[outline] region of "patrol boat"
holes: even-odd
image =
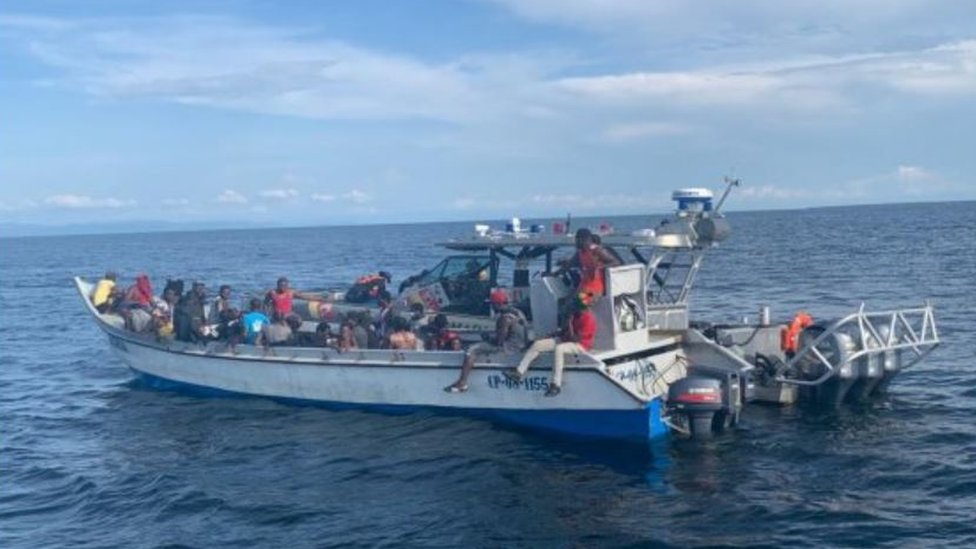
[[[520,355],[492,355],[472,372],[467,393],[450,395],[441,389],[457,379],[464,351],[339,350],[323,348],[188,343],[127,331],[120,316],[98,313],[90,299],[94,284],[76,276],[78,294],[117,356],[136,373],[160,387],[256,396],[328,406],[398,411],[422,408],[470,414],[524,427],[585,437],[646,440],[672,434],[705,438],[738,424],[743,408],[754,402],[792,403],[805,400],[827,406],[865,399],[884,391],[896,374],[923,359],[939,342],[932,305],[889,311],[868,311],[863,305],[842,318],[816,323],[803,314],[787,322],[773,323],[766,308],[756,323],[719,326],[690,321],[688,303],[693,284],[706,254],[732,232],[720,208],[738,181],[730,181],[716,207],[709,189],[680,189],[673,193],[677,211],[656,227],[625,234],[603,233],[602,245],[623,260],[623,265],[605,269],[605,294],[592,306],[599,326],[592,350],[567,359],[563,391],[554,398],[545,397],[553,355],[541,355],[527,378],[517,382],[502,374],[520,361]],[[451,258],[405,287],[398,300],[401,306],[420,301],[430,311],[442,309],[453,314],[454,322],[475,330],[492,326],[491,318],[463,307],[450,311],[450,303],[479,304],[463,292],[480,292],[497,284],[500,258],[512,259],[515,267],[509,292],[529,316],[533,333],[546,334],[558,329],[560,302],[575,290],[573,279],[553,275],[553,252],[572,249],[574,241],[568,231],[524,231],[514,223],[499,232],[481,224],[471,237],[441,243],[447,249],[475,254],[462,260],[476,269],[451,269]],[[308,321],[333,320],[345,303],[309,302],[299,307]],[[532,263],[544,263],[534,275],[529,272]]]

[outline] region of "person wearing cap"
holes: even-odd
[[[116,285],[117,275],[112,271],[108,271],[101,280],[98,281],[93,292],[91,297],[93,306],[102,314],[106,313],[109,309],[111,305],[110,297]]]
[[[591,349],[597,328],[597,324],[595,316],[590,309],[593,299],[591,294],[584,292],[578,292],[574,298],[574,312],[561,337],[546,338],[535,341],[522,358],[518,367],[504,371],[504,375],[515,383],[521,383],[533,361],[543,352],[554,352],[554,358],[553,373],[545,396],[550,397],[556,396],[561,392],[562,376],[566,355],[571,353],[575,354],[584,353]]]
[[[528,338],[527,321],[523,313],[518,309],[510,305],[508,293],[503,288],[496,288],[490,294],[489,301],[496,318],[495,332],[489,336],[487,341],[472,346],[466,354],[458,380],[443,389],[447,392],[454,393],[461,393],[468,391],[468,379],[478,359],[486,358],[494,354],[513,354],[521,352],[526,346]]]

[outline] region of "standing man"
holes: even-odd
[[[576,233],[575,239],[576,243],[576,252],[572,258],[558,270],[557,274],[574,267],[579,269],[581,278],[577,292],[587,293],[596,298],[604,294],[604,268],[618,266],[621,262],[598,243],[595,237],[589,229],[581,228]]]
[[[289,280],[285,277],[280,277],[277,281],[276,288],[267,292],[265,302],[272,306],[272,313],[279,313],[283,318],[292,314],[293,298],[308,300],[322,300],[321,296],[295,290],[290,287]]]

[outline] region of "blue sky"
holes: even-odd
[[[976,154],[976,3],[959,0],[757,0],[688,2],[675,0],[514,0],[295,2],[250,1],[136,2],[127,0],[78,2],[6,1],[0,11],[0,220],[46,224],[144,220],[316,224],[579,214],[660,212],[668,208],[668,191],[679,186],[719,186],[723,175],[734,174],[745,182],[729,206],[739,209],[786,208],[857,203],[976,199]]]

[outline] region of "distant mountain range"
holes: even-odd
[[[140,221],[91,222],[81,223],[47,224],[12,222],[0,222],[0,239],[5,238],[43,236],[56,236],[140,233],[220,230],[272,228],[311,227],[325,225],[312,221],[285,223],[277,223],[268,221],[258,222],[243,220],[233,220],[202,222],[179,222],[155,220]],[[805,210],[875,208],[881,207],[900,208],[943,204],[951,208],[969,208],[976,207],[976,201],[965,200],[964,201],[867,204],[855,204],[832,206],[821,206],[800,208]],[[504,221],[499,219],[490,219],[498,215],[475,219],[468,214],[461,218],[456,216],[427,221],[416,219],[385,219],[379,222],[369,223],[344,223],[343,226],[400,224],[452,222],[471,222]],[[649,212],[645,214],[605,214],[601,216],[586,215],[573,219],[603,219],[611,217],[626,217],[646,215],[658,216],[669,212]],[[781,211],[791,211],[796,208],[785,208],[780,210],[727,210],[731,214],[739,214]],[[557,219],[561,216],[542,216],[537,219]]]
[[[249,229],[272,226],[271,224],[257,224],[244,221],[210,222],[195,222],[187,223],[160,221],[124,221],[126,222],[83,223],[52,225],[21,223],[0,223],[0,238],[13,237],[98,234],[115,234],[153,232],[168,232],[232,229]]]

